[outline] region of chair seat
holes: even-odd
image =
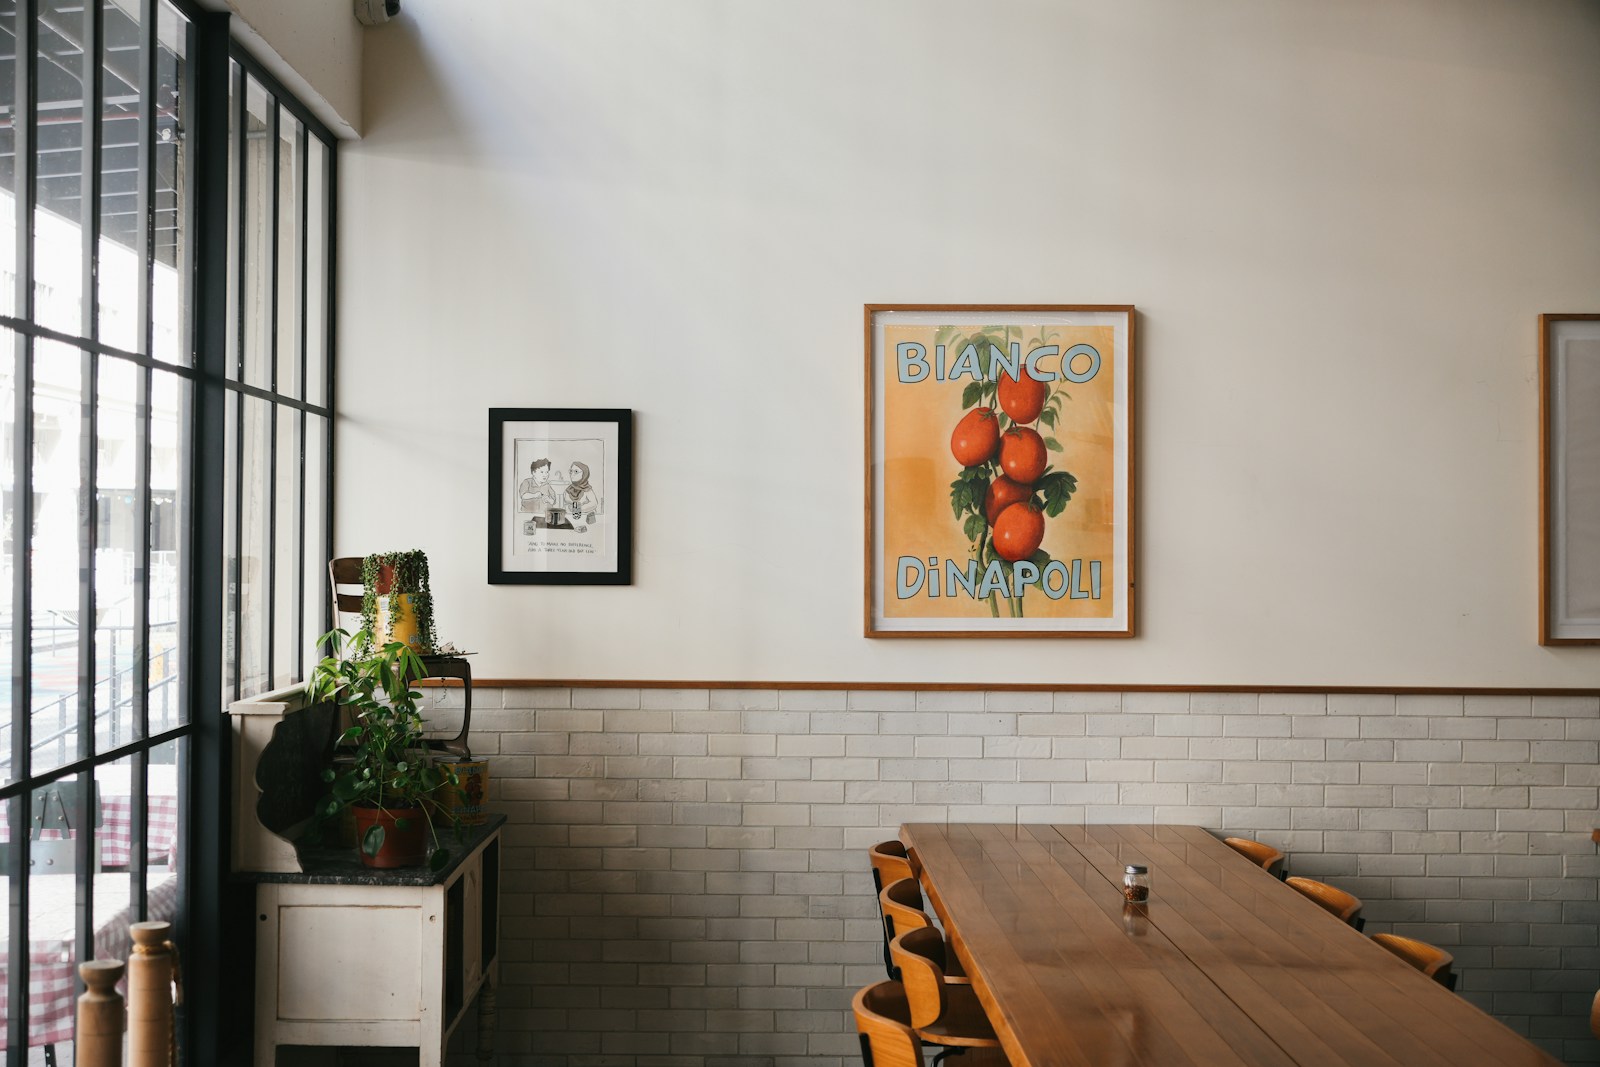
[[[926,1027],[915,1028],[919,1037],[930,1043],[948,1047],[999,1048],[999,1041],[981,1004],[970,985],[948,985],[946,992],[947,1000],[944,1012],[938,1020]],[[968,1062],[964,1057],[961,1061],[964,1067]]]

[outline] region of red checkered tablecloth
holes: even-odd
[[[76,879],[70,875],[48,875],[30,879],[30,923],[36,935],[29,945],[29,1010],[28,1043],[30,1047],[68,1042],[73,1040],[77,991],[76,964],[72,926],[75,907]],[[93,944],[95,958],[128,959],[132,949],[127,927],[135,920],[129,905],[99,924]],[[150,876],[148,895],[148,917],[156,922],[174,919],[179,886],[177,875],[164,872]],[[127,899],[127,874],[97,875],[95,894],[97,900]],[[0,946],[0,1018],[8,1017],[8,979],[9,961],[5,946]],[[0,913],[4,913],[7,894],[5,883],[0,881]],[[7,1031],[0,1026],[0,1050],[6,1049]]]
[[[124,868],[130,865],[131,827],[131,799],[124,795],[109,795],[102,798],[102,822],[97,832],[101,846],[101,867]],[[147,853],[153,863],[169,864],[174,857],[179,813],[177,798],[172,796],[150,796],[148,800],[149,812],[149,836]],[[4,810],[0,808],[0,843],[10,842],[10,832]],[[57,831],[45,830],[40,834],[43,839],[59,839],[62,835]]]

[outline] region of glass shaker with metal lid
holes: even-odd
[[[1127,864],[1124,871],[1123,888],[1125,899],[1132,903],[1142,903],[1148,900],[1150,893],[1150,879],[1147,865],[1139,864]]]

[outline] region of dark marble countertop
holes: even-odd
[[[273,872],[241,871],[234,874],[236,880],[249,883],[349,885],[376,886],[430,886],[445,883],[468,856],[504,824],[508,818],[503,814],[489,814],[486,823],[480,826],[461,826],[459,839],[454,831],[446,830],[438,842],[449,851],[449,861],[440,871],[432,871],[426,866],[385,869],[366,867],[354,847],[314,846],[299,846],[298,851],[302,872]]]

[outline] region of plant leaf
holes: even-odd
[[[376,857],[383,845],[386,836],[384,827],[380,824],[373,824],[363,836],[361,847],[363,852],[372,857]]]
[[[983,393],[982,382],[972,381],[964,388],[962,396],[962,409],[971,408],[977,404]]]
[[[442,848],[436,848],[430,856],[428,865],[430,869],[435,872],[442,870],[447,864],[449,860],[449,852]]]
[[[1050,451],[1059,452],[1063,452],[1063,446],[1053,437],[1044,438],[1044,444]]]

